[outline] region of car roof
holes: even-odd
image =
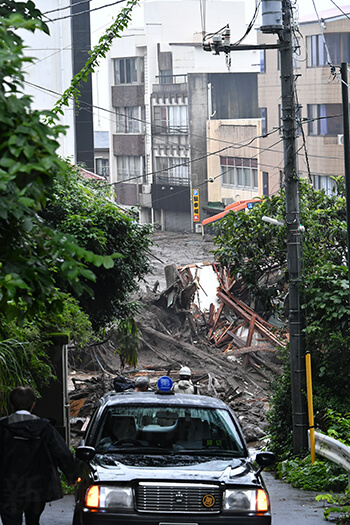
[[[146,392],[125,391],[123,392],[108,392],[100,400],[101,404],[108,407],[126,405],[155,405],[169,407],[183,406],[190,407],[222,409],[229,409],[228,405],[219,399],[202,395],[182,394],[170,393]]]

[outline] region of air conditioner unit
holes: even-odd
[[[142,184],[142,193],[151,193],[151,184]]]
[[[344,145],[344,135],[342,134],[338,134],[337,139],[337,144],[340,145]]]

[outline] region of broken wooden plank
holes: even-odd
[[[217,276],[219,283],[220,284],[223,289],[224,287],[223,282],[220,274],[219,273],[215,263],[212,263],[212,266]]]
[[[223,291],[219,290],[217,294],[218,298],[224,303],[232,309],[238,315],[248,323],[250,323],[251,316],[252,315],[242,308],[234,301],[229,297]],[[276,346],[285,347],[287,344],[281,341],[264,327],[257,319],[255,325],[256,330],[262,334]]]
[[[225,352],[227,356],[228,355],[240,355],[261,351],[266,352],[275,353],[275,350],[268,347],[264,345],[258,346],[242,347]]]
[[[238,336],[232,331],[229,331],[228,333],[232,338],[234,343],[238,348],[242,348],[246,347],[246,343]]]
[[[249,325],[249,328],[246,343],[246,347],[250,347],[252,342],[254,331],[256,319],[256,315],[252,314]],[[244,356],[243,362],[243,366],[245,369],[248,365],[249,361],[249,355],[248,353]]]
[[[276,328],[274,326],[269,323],[260,316],[250,307],[245,303],[236,297],[231,293],[227,291],[228,296],[242,308],[247,312],[252,315],[254,314],[259,322],[267,328],[270,329]]]
[[[212,327],[209,331],[208,333],[208,337],[210,340],[212,336],[218,322],[222,312],[224,305],[225,304],[221,303],[217,311],[217,313],[215,317],[213,326]]]
[[[232,323],[228,325],[222,332],[219,336],[217,340],[216,345],[220,343],[224,336],[225,336],[232,326]]]

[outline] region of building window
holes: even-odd
[[[324,36],[329,53],[329,58],[332,64],[340,65],[343,62],[350,62],[350,33],[326,33]],[[325,44],[324,43],[323,35],[313,35],[307,37],[306,41],[307,49],[307,67],[313,67],[328,65],[328,56]]]
[[[312,176],[313,180],[313,185],[315,190],[324,190],[327,195],[330,195],[334,193],[336,185],[335,181],[330,177],[328,176],[314,175]]]
[[[154,115],[155,133],[177,134],[188,133],[188,115],[187,106],[183,105],[171,106],[154,106]]]
[[[262,172],[262,184],[263,194],[264,196],[268,196],[269,194],[269,181],[268,172]]]
[[[261,133],[264,137],[267,133],[267,108],[261,108]]]
[[[189,186],[190,182],[189,169],[189,160],[184,157],[156,157],[156,171],[155,180],[156,184],[181,185],[185,186]]]
[[[117,175],[118,181],[133,182],[133,183],[142,182],[144,174],[144,160],[142,156],[117,156]]]
[[[308,116],[308,135],[336,136],[338,134],[342,133],[342,104],[307,104]]]
[[[145,126],[145,115],[143,106],[130,106],[126,107],[116,107],[116,129],[117,133],[134,133],[139,134],[144,132]]]
[[[238,186],[249,189],[258,189],[258,178],[257,159],[230,157],[220,157],[220,167],[222,179],[222,184],[226,186]]]
[[[96,158],[96,174],[97,174],[104,177],[108,177],[109,175],[109,159],[107,158]]]
[[[143,57],[135,57],[131,58],[124,58],[114,59],[114,69],[115,85],[124,84],[139,84],[144,83],[144,61]]]
[[[266,71],[266,50],[262,49],[261,51],[260,49],[260,73],[265,73]]]

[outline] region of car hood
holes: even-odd
[[[149,456],[129,455],[124,459],[122,455],[106,454],[96,456],[92,464],[95,473],[94,480],[102,482],[121,482],[137,480],[150,481],[169,479],[175,481],[197,481],[227,483],[254,484],[258,483],[256,475],[252,467],[250,460],[242,458],[233,459],[229,458],[217,459],[205,457],[175,456]]]

